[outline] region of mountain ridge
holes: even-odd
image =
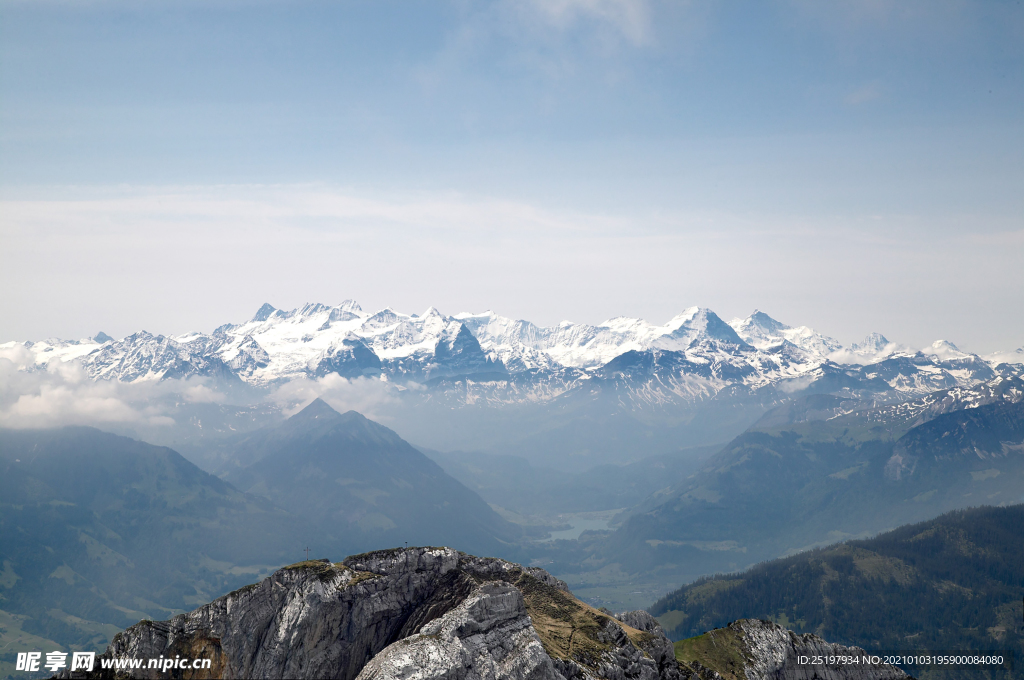
[[[770,622],[737,621],[741,635],[730,635],[728,661],[709,655],[682,663],[656,620],[643,610],[614,615],[578,601],[564,583],[544,571],[497,559],[476,557],[445,547],[384,549],[340,560],[309,560],[284,567],[262,581],[233,592],[195,610],[166,621],[144,621],[116,635],[97,665],[123,658],[201,658],[210,665],[188,677],[259,678],[337,678],[345,680],[598,680],[724,680],[769,680],[781,677],[827,677],[833,680],[897,680],[907,675],[892,666],[872,663],[851,667],[827,663],[799,664],[798,655],[833,656],[861,653],[810,635],[797,636]],[[131,677],[161,677],[160,672],[142,668]],[[59,677],[77,677],[67,671]]]
[[[588,583],[600,577],[596,572],[620,570],[627,575],[658,574],[684,581],[702,574],[732,572],[755,563],[842,540],[869,536],[905,523],[922,521],[944,512],[981,503],[1017,503],[1024,499],[1024,393],[1016,387],[971,395],[958,394],[972,407],[949,409],[945,398],[921,400],[914,410],[887,406],[860,410],[836,395],[810,395],[779,407],[707,459],[695,470],[610,520],[613,530],[596,531],[550,549],[545,566],[572,583]],[[929,407],[937,410],[919,422]]]
[[[347,300],[333,307],[313,302],[287,312],[265,303],[247,322],[221,325],[211,333],[190,333],[173,337],[140,332],[118,339],[63,341],[54,339],[20,344],[32,353],[34,366],[54,360],[80,360],[94,379],[151,380],[199,375],[238,380],[255,385],[270,385],[299,376],[320,377],[334,373],[346,378],[377,377],[393,382],[423,382],[481,376],[484,381],[505,380],[517,374],[570,372],[581,378],[627,352],[672,351],[693,364],[733,365],[736,381],[756,385],[808,377],[829,366],[870,365],[897,358],[941,375],[941,387],[987,378],[1002,359],[986,361],[941,340],[920,351],[898,346],[876,333],[849,348],[805,326],[791,327],[756,309],[749,317],[726,323],[708,308],[690,307],[660,326],[636,318],[616,317],[596,326],[566,322],[550,328],[492,313],[444,315],[432,306],[421,315],[400,313],[390,308],[367,314],[355,301]],[[900,370],[891,370],[883,377],[894,390],[921,391],[918,385],[893,381]],[[973,363],[985,376],[956,375],[965,365]]]
[[[550,328],[488,312],[447,316],[432,307],[419,316],[387,308],[371,313],[349,300],[333,307],[313,302],[289,311],[264,305],[247,321],[171,338],[140,333],[99,345],[93,340],[2,344],[0,351],[13,358],[19,371],[38,375],[24,384],[64,380],[55,362],[74,361],[74,371],[102,384],[107,380],[125,385],[125,396],[175,377],[169,394],[159,408],[175,422],[172,428],[151,427],[139,420],[119,431],[193,450],[212,447],[234,428],[251,429],[246,414],[204,410],[212,433],[189,392],[200,389],[202,398],[291,412],[315,395],[364,411],[370,403],[378,420],[400,425],[402,437],[434,450],[476,450],[503,455],[527,455],[536,462],[575,472],[595,465],[628,462],[722,441],[739,434],[770,409],[806,394],[829,393],[876,405],[913,401],[940,390],[968,390],[1001,378],[1024,377],[1024,354],[1017,364],[965,353],[944,341],[918,352],[897,346],[879,335],[857,348],[835,350],[833,340],[806,327],[786,325],[758,311],[745,320],[723,321],[710,309],[691,306],[662,325],[625,317],[612,318],[597,326],[564,322]],[[185,380],[204,383],[196,389]]]
[[[479,496],[390,429],[352,410],[340,414],[319,397],[288,419],[240,438],[225,452],[227,463],[225,480],[245,492],[261,496],[292,513],[308,519],[322,543],[347,552],[372,547],[387,539],[395,542],[411,536],[422,542],[458,542],[480,551],[497,552],[510,550],[510,544],[522,538],[522,529],[501,519]]]
[[[770,618],[791,628],[872,650],[1013,650],[1015,657],[1022,653],[1020,584],[1024,579],[1024,557],[1018,532],[1024,517],[1024,504],[1000,507],[984,506],[950,512],[924,522],[906,525],[866,540],[853,540],[759,564],[743,572],[702,578],[664,597],[650,608],[674,640],[686,638],[738,618]],[[972,677],[1003,678],[1017,677],[1008,672],[950,670],[948,675],[934,669],[909,669],[919,677],[937,678]]]

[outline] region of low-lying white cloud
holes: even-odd
[[[1024,362],[1024,346],[1015,350],[1009,351],[999,351],[984,356],[985,360],[995,363],[1019,364]]]
[[[77,361],[52,361],[43,369],[27,369],[30,365],[24,347],[17,346],[0,348],[0,426],[16,428],[51,427],[67,425],[83,425],[94,426],[138,424],[153,426],[169,426],[175,423],[171,415],[177,402],[201,403],[224,401],[225,396],[201,378],[124,383],[113,380],[92,380]]]
[[[388,384],[378,379],[364,378],[347,379],[334,373],[320,378],[302,378],[294,379],[282,385],[271,393],[269,400],[279,406],[287,417],[293,415],[317,398],[321,398],[341,414],[352,409],[370,419],[377,421],[387,421],[389,417],[387,410],[398,403],[398,398]]]

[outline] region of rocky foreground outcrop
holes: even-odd
[[[507,678],[514,680],[579,680],[597,677],[618,680],[763,678],[888,680],[907,676],[892,668],[857,668],[857,674],[789,674],[800,653],[829,650],[833,655],[844,649],[811,636],[797,636],[771,623],[743,621],[724,629],[740,666],[724,664],[716,656],[697,653],[692,661],[682,664],[655,619],[645,612],[631,612],[614,617],[574,599],[565,584],[544,571],[490,558],[478,558],[446,548],[410,548],[374,552],[347,558],[344,562],[306,561],[281,569],[261,582],[226,595],[194,611],[163,622],[144,621],[117,635],[88,676],[75,673],[64,677],[203,678],[328,678],[370,680],[469,680]],[[210,669],[168,669],[102,670],[103,660],[161,658],[211,659]]]
[[[862,649],[830,643],[813,634],[798,634],[772,622],[756,620],[740,620],[730,623],[727,627],[710,631],[701,636],[678,643],[681,662],[693,670],[713,668],[716,673],[706,677],[716,678],[756,680],[896,680],[910,678],[906,673],[888,664],[876,663]]]

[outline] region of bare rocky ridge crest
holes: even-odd
[[[906,673],[888,664],[841,663],[835,664],[799,664],[800,657],[814,658],[842,657],[864,659],[866,655],[863,649],[830,643],[813,634],[798,634],[772,622],[746,619],[733,622],[726,627],[680,643],[683,647],[684,666],[706,669],[709,664],[715,667],[713,674],[699,677],[722,678],[726,680],[836,680],[858,679],[897,680],[909,677]]]
[[[612,680],[716,680],[724,677],[771,678],[889,679],[905,677],[894,668],[858,668],[856,673],[789,675],[796,652],[805,648],[837,654],[847,649],[810,636],[797,636],[767,622],[741,622],[742,652],[748,659],[744,676],[724,675],[696,660],[686,665],[676,660],[673,646],[650,613],[631,612],[615,617],[576,600],[562,582],[541,569],[529,568],[494,558],[478,558],[447,548],[409,548],[380,551],[350,557],[340,563],[312,560],[285,567],[259,583],[237,590],[189,613],[162,622],[144,621],[117,635],[101,658],[210,658],[213,667],[187,676],[198,678],[329,678],[369,680],[457,679],[570,680],[605,678]],[[98,671],[89,677],[165,678],[180,675],[144,668],[115,676],[113,671]],[[61,677],[87,677],[66,673]]]

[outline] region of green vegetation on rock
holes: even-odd
[[[771,619],[798,632],[811,632],[835,642],[860,646],[869,651],[920,650],[1012,650],[1016,659],[1024,658],[1024,638],[1021,633],[1021,595],[1024,590],[1024,504],[1000,508],[988,507],[952,512],[927,522],[905,526],[869,540],[857,540],[764,563],[742,573],[701,579],[661,599],[650,609],[663,622],[677,622],[666,631],[688,659],[706,651],[708,636],[691,637],[741,618]],[[923,678],[950,677],[933,670],[913,670],[913,674]]]
[[[745,660],[741,652],[742,642],[736,632],[728,627],[710,631],[705,634],[675,642],[676,659],[688,665],[697,662],[703,666],[715,670],[726,680],[747,680],[744,670]]]

